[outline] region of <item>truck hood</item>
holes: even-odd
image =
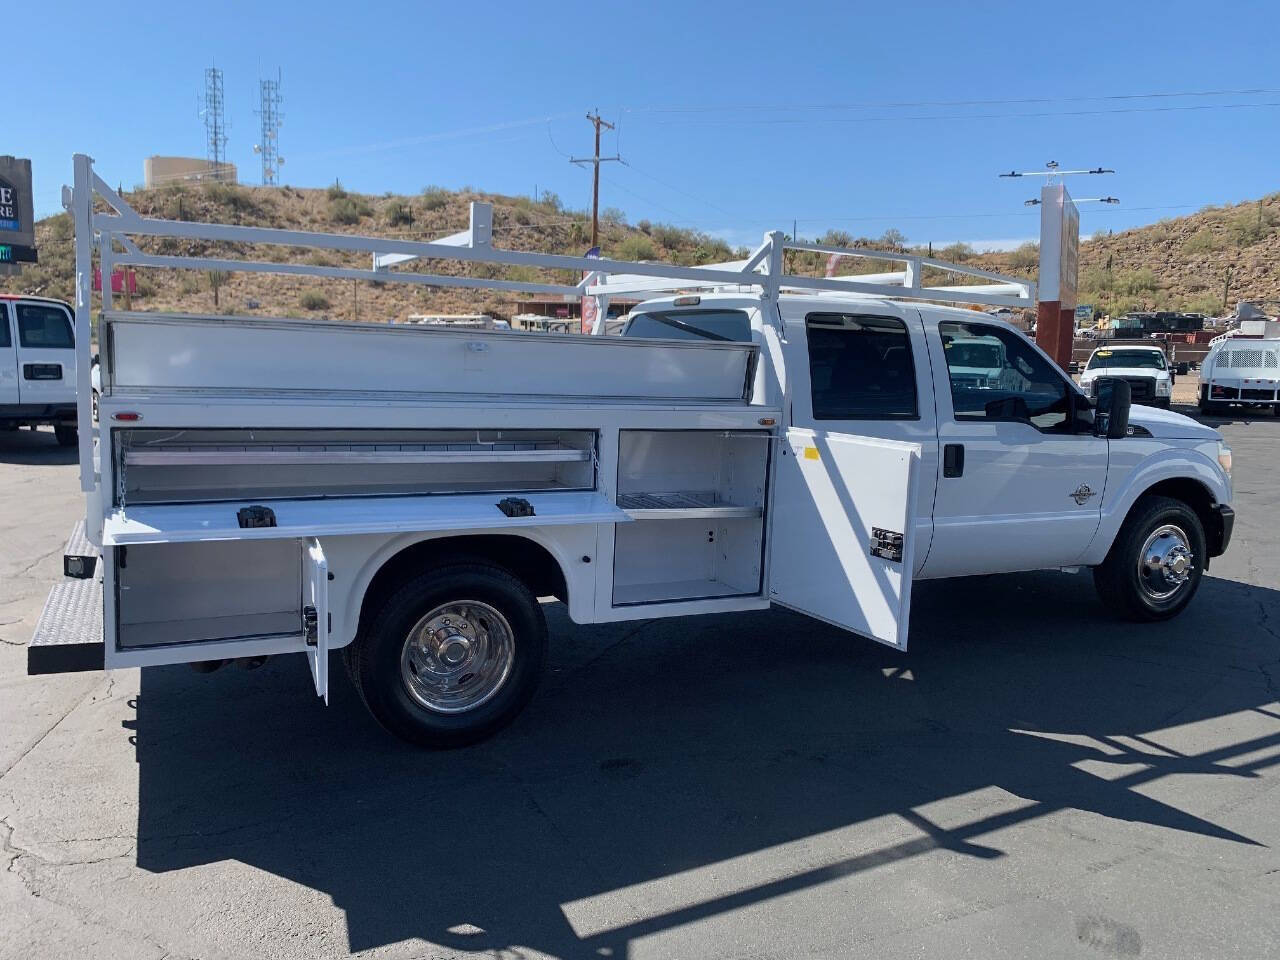
[[[1135,404],[1130,409],[1129,421],[1131,425],[1144,427],[1154,438],[1175,439],[1208,440],[1221,439],[1218,431],[1177,412]]]

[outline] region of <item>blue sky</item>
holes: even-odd
[[[197,100],[208,64],[224,69],[229,130],[228,153],[245,182],[257,182],[257,81],[283,71],[283,181],[302,187],[340,181],[355,190],[413,192],[428,184],[522,194],[553,189],[569,207],[589,207],[590,175],[566,160],[590,151],[589,108],[619,124],[603,145],[628,161],[603,166],[601,206],[622,208],[630,218],[680,223],[748,244],[770,228],[812,237],[832,227],[871,237],[896,227],[914,241],[1008,243],[1036,235],[1035,181],[998,180],[999,171],[1036,169],[1052,158],[1066,167],[1113,166],[1115,176],[1081,178],[1070,186],[1076,196],[1116,195],[1120,206],[1082,208],[1082,233],[1121,228],[1280,190],[1280,63],[1272,42],[1280,30],[1280,6],[1273,2],[947,3],[451,3],[317,3],[132,4],[106,13],[100,3],[17,3],[6,10],[8,96],[0,117],[0,151],[33,159],[38,215],[56,212],[74,151],[88,152],[110,183],[140,184],[146,155],[205,153]]]

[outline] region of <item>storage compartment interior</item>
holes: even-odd
[[[770,444],[768,431],[620,431],[617,504],[636,520],[615,527],[614,604],[619,605],[757,594],[761,589],[764,510]]]
[[[557,490],[587,490],[595,488],[595,432],[583,430],[495,430],[169,429],[146,428],[113,431],[117,474],[117,504],[192,502],[247,499]]]
[[[119,645],[125,649],[178,643],[295,634],[302,636],[302,546],[298,540],[274,540],[144,544],[115,548]]]

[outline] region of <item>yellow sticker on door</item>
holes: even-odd
[[[818,448],[814,446],[806,446],[804,449],[804,455],[805,459],[814,460],[819,460],[820,458]]]

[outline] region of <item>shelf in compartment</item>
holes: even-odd
[[[182,448],[168,447],[161,449],[129,449],[125,454],[126,465],[167,466],[224,465],[350,464],[530,462],[582,462],[592,459],[590,450],[551,444],[517,444],[389,444],[367,447],[356,445],[326,445],[322,446],[284,445],[253,448],[238,446],[190,446]]]
[[[693,579],[687,580],[652,583],[624,584],[614,584],[613,605],[618,606],[693,600],[716,599],[730,597],[752,595],[758,591],[747,591],[715,579]]]
[[[713,491],[683,491],[660,493],[619,493],[616,499],[617,505],[634,519],[748,518],[760,518],[763,513],[762,507],[726,503]]]

